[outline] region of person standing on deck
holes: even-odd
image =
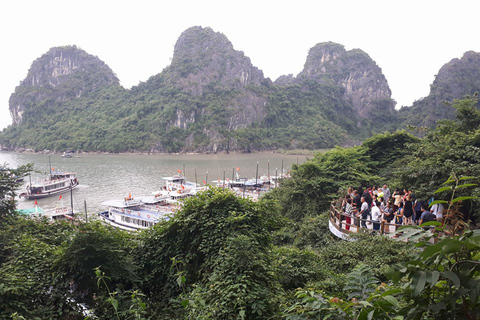
[[[385,199],[385,204],[389,202],[391,195],[390,189],[388,188],[387,184],[384,184],[382,189],[383,193],[384,201]]]
[[[361,197],[357,190],[354,190],[353,193],[354,195],[353,200],[353,204],[356,208],[359,211],[361,207]]]
[[[381,213],[379,206],[380,202],[377,201],[372,203],[371,213],[373,222],[373,229],[374,231],[378,231],[380,228],[380,219],[382,214]]]
[[[348,198],[346,202],[345,211],[345,220],[346,224],[345,228],[347,231],[350,230],[351,218],[353,216],[353,212],[352,199],[350,198]]]
[[[362,219],[361,224],[363,228],[367,228],[366,221],[365,221],[370,214],[370,211],[368,203],[366,201],[365,197],[362,196],[361,199],[361,209],[358,214],[361,218]]]

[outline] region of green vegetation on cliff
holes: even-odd
[[[123,152],[131,151],[186,152],[248,151],[270,149],[316,149],[356,143],[375,132],[387,129],[393,105],[387,83],[380,70],[368,55],[358,50],[346,52],[341,45],[318,45],[310,52],[306,69],[297,78],[282,84],[264,78],[262,71],[252,65],[243,52],[234,50],[233,46],[225,36],[208,28],[194,27],[183,32],[175,45],[172,63],[160,73],[129,90],[123,89],[112,71],[100,60],[75,47],[54,48],[33,63],[27,77],[16,89],[10,100],[10,110],[15,123],[0,134],[0,142],[3,147],[61,151],[67,148],[89,151]],[[338,64],[323,73],[323,55],[330,55]]]

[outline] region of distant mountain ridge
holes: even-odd
[[[451,102],[455,99],[461,99],[466,95],[470,95],[480,91],[480,52],[467,51],[460,59],[456,58],[442,66],[430,87],[430,92],[428,96],[418,100],[413,103],[412,107],[402,108],[400,111],[399,121],[403,126],[410,125],[429,127],[434,126],[436,121],[442,119],[453,119],[455,116],[455,110],[443,102]]]
[[[10,99],[10,111],[15,123],[0,134],[0,142],[3,147],[14,149],[19,147],[60,151],[69,148],[88,151],[125,152],[132,151],[165,152],[217,152],[266,150],[302,148],[309,149],[355,144],[374,133],[401,127],[408,119],[408,110],[401,110],[404,122],[399,121],[388,83],[380,68],[366,53],[359,49],[346,51],[342,45],[331,42],[317,44],[310,50],[303,70],[296,76],[281,76],[274,83],[240,51],[236,50],[226,36],[211,29],[196,26],[185,30],[177,40],[171,64],[160,73],[129,90],[122,88],[112,70],[101,60],[74,46],[53,48],[40,58],[34,61],[27,76],[15,90]],[[452,69],[464,71],[441,71],[438,76],[468,72],[470,61],[463,61]],[[438,79],[441,88],[447,88],[450,81],[448,75]],[[476,63],[478,54],[468,53],[468,59]],[[461,94],[461,88],[448,89],[455,94]],[[413,106],[419,110],[426,109],[423,105]]]

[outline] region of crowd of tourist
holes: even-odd
[[[443,212],[444,208],[442,204],[434,204],[429,209],[429,203],[434,199],[425,200],[421,199],[417,199],[413,191],[406,189],[401,190],[397,189],[392,193],[386,184],[381,187],[374,186],[356,190],[349,188],[342,204],[342,208],[346,225],[345,229],[349,230],[354,219],[360,219],[360,224],[362,228],[367,228],[367,224],[373,224],[372,230],[379,230],[382,221],[389,224],[394,224],[396,228],[401,225],[419,225],[425,222],[432,221],[438,221],[443,222]]]

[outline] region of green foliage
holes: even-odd
[[[367,139],[362,143],[362,147],[367,149],[366,153],[372,162],[370,166],[378,170],[387,171],[395,161],[402,158],[410,152],[408,147],[412,145],[414,146],[421,140],[404,131],[398,131],[393,133],[389,133],[377,134]]]
[[[98,309],[95,318],[114,319],[127,319],[144,320],[146,313],[146,305],[142,300],[144,295],[137,290],[119,290],[112,292],[107,282],[110,282],[111,278],[107,277],[103,271],[101,271],[100,267],[94,268],[97,281],[97,288],[105,288],[106,292],[106,296],[105,297],[100,294],[97,304],[101,304],[103,297],[103,301],[110,305],[111,308],[105,307],[104,308],[103,314],[99,315]],[[90,317],[85,318],[89,319]]]
[[[297,222],[308,216],[316,216],[328,209],[332,200],[336,198],[340,189],[346,189],[350,186],[361,186],[372,184],[378,177],[373,173],[373,169],[369,166],[370,162],[368,156],[363,148],[358,147],[348,148],[341,148],[337,147],[327,152],[316,154],[314,158],[297,167],[294,166],[291,179],[283,181],[280,187],[273,190],[267,197],[276,199],[282,209],[282,215],[283,215]]]
[[[480,252],[480,232],[476,231],[467,231],[464,235],[451,238],[444,238],[435,244],[421,243],[425,249],[419,254],[417,258],[404,264],[395,265],[388,274],[395,284],[402,289],[401,295],[405,301],[415,301],[400,311],[409,319],[418,318],[425,314],[430,314],[440,318],[472,318],[480,312],[480,293],[479,288],[480,280],[479,276],[480,264],[478,260]]]
[[[227,189],[212,188],[184,202],[183,209],[167,222],[158,224],[152,229],[145,233],[142,245],[137,252],[142,272],[143,292],[158,305],[169,305],[169,299],[178,297],[180,293],[193,290],[192,296],[188,298],[196,306],[192,309],[187,309],[188,312],[198,312],[202,314],[212,312],[224,304],[232,306],[234,296],[243,297],[238,309],[229,309],[235,316],[243,310],[247,315],[257,315],[272,312],[272,307],[269,302],[256,306],[252,305],[253,297],[270,296],[274,289],[269,276],[269,257],[267,253],[270,246],[270,231],[276,227],[276,217],[270,213],[271,204],[267,202],[254,203],[246,199],[239,198]],[[223,298],[213,293],[220,289],[213,282],[218,281],[220,287],[228,291],[229,295]],[[183,262],[171,269],[171,259]],[[206,302],[205,309],[200,310],[198,299]],[[186,279],[181,281],[181,286],[176,282],[180,274]],[[258,261],[248,261],[248,255],[258,258]],[[173,305],[163,309],[164,314]],[[255,270],[259,271],[255,276],[251,273]],[[242,265],[246,270],[237,268]],[[219,310],[224,313],[229,310]],[[245,248],[241,249],[242,244]],[[248,295],[244,296],[245,291]]]
[[[310,282],[320,280],[323,276],[323,271],[318,254],[312,250],[302,250],[292,247],[281,247],[277,248],[274,248],[273,253],[274,259],[274,267],[277,271],[278,277],[284,290],[290,290],[303,287]]]
[[[339,273],[348,273],[361,262],[369,266],[372,272],[376,277],[385,279],[384,274],[387,269],[394,263],[401,261],[407,261],[411,257],[413,253],[411,248],[407,248],[406,244],[401,242],[395,241],[386,237],[380,237],[375,235],[361,234],[355,234],[355,241],[348,242],[347,244],[343,241],[339,241],[331,243],[320,250],[319,249],[320,260],[329,268]]]
[[[28,319],[42,319],[46,318],[55,319],[60,318],[81,319],[78,306],[69,302],[67,298],[69,294],[61,290],[56,285],[58,276],[55,272],[54,263],[59,254],[58,246],[72,235],[72,228],[71,224],[58,223],[54,224],[49,223],[45,220],[35,221],[14,216],[5,218],[0,224],[0,246],[1,250],[0,269],[0,318],[8,320],[15,311],[18,317],[24,317]]]
[[[187,319],[263,319],[274,314],[278,305],[278,299],[276,295],[279,291],[274,280],[274,275],[271,266],[271,260],[266,250],[254,239],[245,235],[228,237],[223,250],[222,248],[216,257],[215,267],[205,283],[195,286],[191,293],[185,297],[189,302],[187,308]]]
[[[478,103],[478,96],[476,93],[474,97],[469,97],[468,95],[465,99],[459,100],[454,100],[452,105],[456,110],[457,114],[457,118],[460,122],[459,130],[466,132],[471,132],[477,130],[480,126],[480,112],[477,107]]]
[[[92,297],[95,290],[97,281],[93,270],[100,266],[104,272],[108,274],[111,280],[112,286],[121,285],[130,288],[138,280],[136,267],[129,253],[131,247],[132,237],[128,234],[120,230],[100,224],[99,222],[79,225],[76,235],[64,243],[61,248],[62,252],[55,265],[55,269],[61,276],[59,285],[74,288],[74,295],[77,301],[93,303]]]
[[[432,195],[432,190],[436,190],[438,186],[448,179],[453,171],[460,176],[480,176],[480,154],[479,143],[480,131],[468,123],[480,115],[480,111],[476,109],[477,98],[470,98],[454,101],[453,107],[457,108],[458,122],[449,121],[440,123],[435,130],[430,131],[425,138],[415,144],[407,145],[407,154],[399,160],[396,166],[391,172],[394,184],[401,187],[405,186],[414,190],[417,196],[426,199]],[[478,196],[478,190],[473,190],[473,196]],[[460,196],[467,191],[458,190]]]
[[[350,300],[354,298],[362,300],[366,300],[371,293],[375,291],[375,288],[378,283],[378,279],[374,277],[372,272],[370,266],[363,263],[359,263],[347,276],[347,282],[344,291],[348,293],[347,299]]]
[[[15,214],[16,206],[15,202],[16,190],[18,190],[21,184],[20,179],[22,179],[32,170],[33,166],[32,164],[29,164],[21,166],[16,169],[8,168],[8,164],[3,164],[0,168],[0,222],[7,217]]]

